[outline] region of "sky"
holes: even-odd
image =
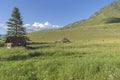
[[[116,0],[0,0],[0,34],[5,34],[7,29],[6,23],[11,16],[14,7],[20,8],[19,9],[19,10],[23,19],[24,23],[24,28],[25,26],[28,31],[34,31],[48,29],[55,29],[61,27],[62,27],[71,23],[82,20],[87,19],[91,16],[96,12],[100,10],[100,9],[114,1]]]

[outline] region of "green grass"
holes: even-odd
[[[111,40],[107,41],[107,40],[104,41],[98,40],[84,41],[82,40],[70,43],[45,43],[29,44],[27,48],[21,48],[23,47],[8,49],[4,47],[0,48],[0,80],[119,80],[120,78],[120,48],[120,41],[116,39],[115,40]]]
[[[115,23],[111,24],[105,24],[101,25],[87,26],[70,29],[56,30],[45,31],[41,31],[35,32],[28,34],[28,36],[32,41],[41,42],[53,42],[57,40],[63,39],[64,37],[67,38],[72,42],[78,41],[81,40],[86,40],[84,41],[89,40],[94,40],[99,39],[97,40],[112,39],[120,39],[120,25],[118,22],[117,24]]]

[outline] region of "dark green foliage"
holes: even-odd
[[[120,18],[111,18],[107,19],[107,22],[105,23],[120,23]]]
[[[11,17],[7,23],[8,28],[7,35],[10,36],[19,36],[17,35],[21,36],[25,35],[25,28],[23,26],[23,22],[18,8],[15,7],[12,13]]]

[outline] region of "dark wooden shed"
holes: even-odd
[[[20,46],[26,46],[27,43],[26,42],[25,38],[23,37],[11,36],[9,37],[7,37],[5,43],[6,43],[6,47],[9,48]]]

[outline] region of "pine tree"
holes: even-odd
[[[18,8],[15,7],[12,13],[11,17],[7,23],[8,28],[7,35],[8,36],[24,36],[25,34],[25,28],[23,26],[23,22]]]

